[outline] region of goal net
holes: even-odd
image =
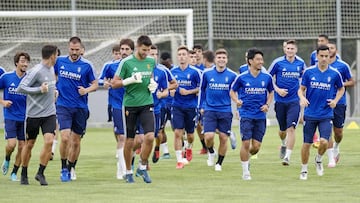
[[[80,37],[84,43],[86,58],[93,62],[98,72],[105,62],[111,60],[111,47],[123,38],[128,37],[134,40],[140,35],[146,34],[150,36],[155,44],[167,41],[175,42],[174,47],[181,44],[187,44],[189,47],[193,45],[193,22],[191,9],[159,9],[157,10],[96,10],[64,11],[10,11],[0,12],[0,19],[1,23],[0,32],[0,64],[6,68],[13,67],[12,58],[16,50],[24,50],[30,53],[32,57],[32,63],[40,60],[40,51],[42,44],[49,43],[55,44],[59,47],[63,54],[67,54],[67,42],[70,37],[75,35]]]

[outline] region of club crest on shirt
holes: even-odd
[[[147,64],[147,68],[150,69],[151,68],[150,64]]]
[[[261,84],[263,88],[265,85],[265,81],[262,81]]]
[[[190,79],[190,74],[187,74],[187,79]]]
[[[81,71],[81,67],[78,67],[77,70],[78,73],[82,72]]]
[[[331,81],[331,77],[328,77],[327,80],[329,83]]]
[[[225,82],[227,83],[229,79],[228,77],[225,77]]]

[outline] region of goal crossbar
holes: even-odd
[[[146,10],[73,10],[51,11],[4,11],[0,12],[0,17],[4,18],[8,17],[15,18],[29,18],[48,17],[52,18],[71,17],[98,17],[125,16],[129,17],[144,16],[186,16],[186,43],[189,48],[193,48],[193,38],[194,40],[193,33],[194,33],[193,28],[193,9],[148,9]]]

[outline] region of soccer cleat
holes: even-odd
[[[2,169],[3,175],[6,175],[8,171],[9,167],[9,161],[5,160],[4,160],[2,164]]]
[[[323,176],[324,172],[323,165],[321,161],[317,161],[315,158],[316,173],[317,171],[318,176]]]
[[[21,176],[20,184],[23,185],[29,185],[28,178],[27,176]]]
[[[250,173],[246,174],[243,174],[242,179],[245,180],[251,180],[251,178]]]
[[[138,168],[136,172],[138,175],[142,177],[145,183],[150,183],[152,182],[150,177],[147,172],[147,170],[141,170]]]
[[[207,149],[206,148],[202,148],[199,152],[200,156],[201,155],[207,154]]]
[[[287,166],[289,166],[289,162],[290,162],[288,158],[286,156],[282,161],[282,165]]]
[[[281,146],[280,149],[280,154],[279,155],[280,159],[284,159],[284,158],[286,154],[286,146]]]
[[[70,175],[68,174],[70,174],[67,168],[63,168],[61,171],[60,180],[63,182],[67,182],[71,180]]]
[[[222,171],[222,166],[220,164],[216,164],[215,167],[215,171]]]
[[[171,157],[169,153],[164,153],[162,157],[164,159],[170,159]]]
[[[133,178],[133,174],[126,174],[125,177],[127,183],[134,183],[135,182]]]
[[[192,159],[192,149],[186,149],[186,159],[190,162]]]
[[[70,179],[72,180],[76,180],[77,178],[75,171],[76,170],[72,167],[70,171]]]
[[[233,150],[236,149],[237,143],[236,134],[234,132],[230,131],[230,137],[229,135],[231,146],[231,147]]]
[[[299,176],[300,180],[307,180],[307,176],[308,172],[306,171],[302,171],[300,174],[300,178]]]
[[[214,160],[216,155],[215,153],[208,153],[207,165],[210,166],[214,166],[215,162],[214,164]]]
[[[189,163],[189,162],[185,157],[184,159],[183,157],[182,162],[184,165],[188,165]]]
[[[184,163],[180,162],[177,162],[176,169],[180,169],[184,168]]]
[[[154,150],[153,156],[152,157],[152,161],[153,163],[157,163],[160,157],[160,151],[158,150]]]
[[[35,180],[39,181],[40,185],[45,186],[49,185],[48,184],[46,180],[44,175],[42,174],[38,174],[35,176]]]
[[[12,173],[10,177],[10,180],[13,181],[18,181],[17,176],[15,173]]]
[[[332,168],[336,167],[336,163],[335,159],[331,159],[333,160],[329,160],[328,167],[328,168]]]

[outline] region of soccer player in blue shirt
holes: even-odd
[[[288,40],[285,46],[285,56],[279,57],[273,61],[269,68],[269,74],[273,76],[275,93],[274,97],[275,101],[275,108],[276,116],[279,126],[279,136],[282,142],[280,152],[280,156],[283,165],[289,165],[291,155],[295,142],[295,129],[299,121],[300,109],[299,98],[297,94],[299,87],[302,74],[306,66],[303,60],[296,56],[297,50],[297,45],[295,40]]]
[[[242,145],[240,151],[240,157],[243,171],[242,180],[251,180],[249,168],[249,156],[257,154],[260,149],[263,137],[265,135],[266,127],[266,114],[269,109],[269,105],[273,99],[273,84],[271,75],[262,71],[261,71],[263,64],[263,53],[259,50],[255,48],[248,49],[247,62],[249,66],[249,70],[239,75],[232,84],[230,93],[232,100],[236,103],[239,108],[239,113],[241,118],[240,123],[240,131],[242,138]]]
[[[100,76],[102,76],[105,69],[108,69],[109,66],[115,62],[119,61],[122,58],[120,50],[120,46],[121,45],[117,44],[112,47],[112,55],[113,59],[109,61],[104,64],[102,69],[101,70]],[[107,110],[108,114],[108,118],[107,122],[111,122],[112,120],[112,107],[110,103],[111,102],[110,100],[111,96],[110,95],[110,91],[108,91],[108,106]],[[103,81],[99,81],[102,79],[98,78],[99,85],[104,85]],[[108,86],[106,87],[106,83],[105,85],[105,89],[106,88],[108,88]],[[103,77],[102,80],[104,79]],[[110,77],[109,79],[111,79]]]
[[[303,143],[301,151],[301,156],[302,164],[300,176],[300,180],[307,180],[308,170],[308,163],[311,145],[313,141],[313,136],[317,128],[319,129],[320,137],[320,142],[315,160],[316,171],[319,176],[322,176],[324,172],[322,161],[322,155],[326,152],[328,145],[328,141],[331,135],[332,128],[333,110],[343,95],[345,90],[343,86],[343,82],[340,73],[335,69],[329,66],[329,60],[330,54],[329,49],[326,45],[318,46],[317,55],[318,63],[314,66],[306,69],[304,72],[298,94],[300,98],[300,104],[305,106],[304,114]]]
[[[122,114],[122,107],[124,91],[124,88],[115,88],[115,89],[111,87],[111,81],[115,74],[121,60],[132,54],[134,49],[134,41],[128,38],[126,38],[121,40],[119,45],[114,46],[113,51],[113,56],[115,60],[111,63],[105,65],[98,79],[99,85],[102,85],[106,88],[108,88],[109,94],[109,104],[111,107],[112,114],[114,127],[114,132],[117,144],[116,148],[117,166],[117,179],[122,179],[126,172],[126,168],[124,156],[124,146],[125,140],[123,123]],[[119,54],[117,54],[117,50],[119,50]]]
[[[230,92],[230,86],[237,76],[235,72],[234,72],[226,66],[228,61],[228,55],[226,49],[218,49],[215,53],[215,62],[216,66],[211,68],[205,69],[202,75],[199,97],[199,108],[202,115],[203,113],[203,121],[205,141],[208,152],[208,158],[207,162],[208,166],[214,166],[215,151],[214,148],[214,139],[216,130],[219,130],[219,138],[218,159],[215,165],[215,171],[222,171],[222,165],[227,149],[227,141],[231,131],[232,121],[233,114],[232,116],[231,100],[229,92]]]
[[[329,146],[327,151],[329,160],[328,167],[335,167],[337,162],[339,161],[340,154],[339,149],[339,145],[342,140],[343,136],[343,130],[346,114],[346,108],[347,104],[346,99],[346,94],[344,93],[334,109],[334,118],[332,119],[333,123],[334,139],[335,143],[331,137],[329,141]],[[348,87],[354,86],[355,81],[354,80],[351,73],[350,68],[348,64],[337,57],[337,48],[335,42],[329,42],[327,46],[329,47],[330,57],[330,66],[336,69],[340,72],[345,88]]]
[[[26,105],[26,95],[22,93],[17,93],[17,88],[21,81],[25,75],[30,61],[30,57],[28,53],[24,52],[17,52],[14,57],[14,63],[16,67],[15,71],[13,71],[3,74],[0,78],[0,89],[3,89],[3,96],[0,100],[0,102],[3,106],[5,138],[7,141],[5,148],[5,159],[2,165],[2,171],[3,175],[7,174],[10,164],[10,159],[13,151],[18,143],[17,153],[15,160],[13,169],[9,178],[13,181],[17,181],[17,172],[21,163],[21,152],[25,143],[25,134],[24,129]]]
[[[174,95],[174,99],[172,105],[172,122],[174,130],[175,138],[174,145],[177,161],[176,169],[180,169],[184,167],[182,156],[182,139],[185,128],[188,143],[186,147],[186,157],[187,161],[192,161],[192,147],[194,139],[194,133],[197,110],[197,93],[199,92],[200,78],[201,74],[199,70],[193,66],[189,65],[189,49],[185,46],[180,46],[177,50],[177,54],[179,66],[174,67],[171,71],[177,81],[179,86],[176,90]]]
[[[168,87],[168,76],[165,70],[167,68],[157,63],[158,59],[158,48],[154,45],[152,45],[150,51],[149,56],[153,57],[154,58],[156,62],[156,67],[155,65],[153,76],[155,81],[158,85],[157,89],[154,91],[153,95],[154,105],[155,127],[154,138],[155,136],[155,146],[152,158],[153,163],[157,163],[160,157],[160,144],[162,140],[162,137],[161,137],[159,132],[161,127],[161,109],[164,104],[163,99],[164,99],[168,96],[169,92]]]
[[[88,93],[95,91],[98,87],[98,83],[92,63],[85,59],[81,56],[82,44],[81,39],[75,36],[70,38],[68,43],[69,51],[69,55],[58,57],[54,68],[57,79],[57,89],[59,93],[56,104],[57,115],[61,137],[60,151],[61,161],[61,180],[65,182],[69,181],[69,171],[71,180],[76,180],[75,167],[79,156],[81,140],[86,130],[87,119],[89,118],[88,101]]]
[[[167,143],[167,136],[165,130],[165,126],[168,120],[171,120],[171,107],[173,98],[170,94],[170,90],[171,91],[175,90],[178,86],[176,80],[173,75],[172,75],[170,70],[174,67],[173,66],[170,53],[165,51],[161,53],[160,59],[160,64],[164,65],[164,68],[166,72],[168,77],[169,87],[169,94],[167,98],[163,99],[164,104],[162,108],[161,109],[161,126],[159,131],[160,137],[162,137],[160,146],[160,150],[163,153],[162,158],[166,159],[170,159],[170,155]]]

